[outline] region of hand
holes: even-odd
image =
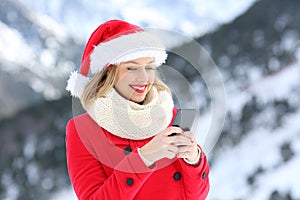
[[[192,144],[191,145],[179,146],[179,148],[178,152],[177,157],[186,159],[189,162],[195,162],[198,157],[198,155],[202,152],[198,152],[197,142],[196,141],[195,137],[193,133],[189,131],[187,131],[183,133],[185,137],[189,138],[192,142]]]
[[[190,136],[188,136],[188,137],[184,135],[184,131],[179,127],[176,127],[172,126],[167,128],[163,131],[159,133],[149,142],[141,148],[140,147],[140,152],[144,158],[153,163],[158,160],[165,158],[171,159],[175,157],[180,150],[180,148],[185,147],[192,145],[192,141]],[[172,136],[168,136],[172,134],[173,133],[177,133],[176,135]],[[185,152],[187,152],[182,149],[181,151]]]

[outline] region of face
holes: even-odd
[[[150,90],[155,80],[156,74],[156,69],[154,65],[154,58],[146,57],[144,58],[140,58],[120,63],[118,67],[118,73],[117,80],[114,86],[115,90],[122,96],[127,99],[137,103],[143,102],[147,94]]]

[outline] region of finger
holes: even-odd
[[[165,136],[168,136],[172,134],[172,133],[176,133],[181,134],[185,132],[179,127],[173,126],[169,126],[171,127],[168,127],[164,133]]]
[[[191,141],[196,142],[195,134],[194,133],[190,131],[186,131],[186,133],[185,131],[183,135],[191,139]]]
[[[182,153],[178,153],[177,156],[179,158],[189,158],[191,156],[191,152],[184,152]]]
[[[185,131],[183,134],[183,135],[192,139],[195,137],[194,133],[190,131]]]
[[[173,159],[176,155],[176,153],[168,151],[165,152],[165,157],[169,159]]]
[[[170,145],[167,146],[166,150],[172,152],[176,154],[177,152],[178,154],[179,149],[180,148],[175,145],[170,144]]]
[[[177,136],[172,136],[174,137],[170,138],[172,144],[177,145],[175,146],[184,145],[192,145],[193,143],[191,139],[182,135],[175,135]]]
[[[201,151],[198,150],[200,149],[196,146],[193,146],[193,147],[185,149],[182,149],[180,150],[180,147],[179,150],[180,151],[188,150],[184,152],[179,152],[177,155],[177,157],[181,158],[185,158],[195,160],[200,154],[201,156]]]
[[[165,136],[161,138],[161,143],[164,143],[166,145],[172,144],[177,146],[180,145],[188,145],[192,144],[192,140],[191,139],[180,134],[181,135],[176,135],[169,137],[170,136]]]
[[[179,153],[183,153],[192,152],[193,148],[193,146],[179,146],[178,149],[177,153],[178,152]]]

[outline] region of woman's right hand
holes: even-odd
[[[167,128],[163,131],[157,134],[151,141],[146,144],[141,148],[140,147],[140,152],[145,159],[150,162],[153,163],[163,158],[173,159],[175,157],[179,150],[179,146],[188,146],[192,144],[193,142],[190,137],[188,137],[184,135],[184,131],[179,127],[172,126]]]

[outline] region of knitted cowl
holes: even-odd
[[[159,91],[153,86],[147,95],[142,105],[126,99],[119,94],[115,89],[112,89],[103,97],[96,99],[86,112],[93,118],[98,125],[108,131],[112,134],[123,138],[137,140],[142,140],[154,136],[161,131],[167,128],[171,121],[174,104],[171,95],[166,91]]]

